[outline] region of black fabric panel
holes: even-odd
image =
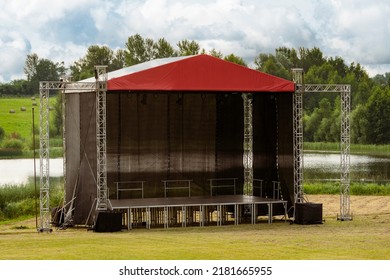
[[[279,93],[278,96],[278,155],[278,161],[279,179],[281,183],[283,199],[288,201],[288,208],[293,205],[294,197],[294,166],[293,143],[293,95],[290,93]]]
[[[240,94],[218,94],[216,103],[217,109],[216,132],[216,178],[238,178],[237,184],[238,182],[237,194],[243,194],[243,174],[244,170],[243,163],[244,118],[243,105],[243,100]],[[218,194],[232,194],[232,191],[228,189],[223,190]]]
[[[209,195],[209,178],[216,178],[237,177],[239,187],[237,193],[242,193],[243,171],[242,159],[243,155],[243,107],[241,94],[190,93],[174,92],[108,92],[107,97],[107,145],[108,187],[115,192],[117,181],[145,181],[145,197],[160,197],[164,195],[164,186],[162,180],[191,180],[191,195]],[[122,198],[126,197],[124,192]]]
[[[175,93],[168,96],[169,101],[167,115],[168,113],[169,127],[167,132],[168,146],[168,162],[167,179],[172,180],[192,180],[192,195],[208,195],[208,178],[212,178],[215,170],[215,121],[216,117],[215,110],[215,95],[197,93],[191,94]]]
[[[276,154],[277,150],[277,118],[276,111],[275,94],[265,93],[253,95],[253,175],[255,179],[260,179],[264,180],[263,187],[263,196],[272,197],[272,181],[279,181],[279,176],[277,168]]]
[[[107,93],[107,106],[108,110],[107,119],[107,160],[109,168],[107,173],[108,185],[113,189],[117,188],[115,182],[138,181],[148,181],[145,185],[145,197],[156,197],[163,196],[164,192],[161,180],[166,180],[168,168],[167,109],[168,96],[163,94],[130,93],[123,92],[119,93]]]
[[[148,92],[116,92],[107,94],[107,134],[108,184],[111,189],[115,190],[117,181],[145,181],[145,197],[160,197],[164,195],[164,186],[162,180],[192,180],[191,195],[204,195],[209,193],[208,189],[209,185],[208,178],[213,178],[215,173],[215,130],[216,109],[215,94],[189,93],[183,94],[179,92],[170,93]]]
[[[66,187],[65,185],[66,193],[65,202],[69,203],[66,210],[67,211],[71,208],[73,208],[71,203],[73,198],[75,189],[76,189],[79,172],[80,160],[80,113],[79,94],[65,94],[66,102],[66,116],[65,120],[66,142],[65,140],[66,147],[65,151],[66,161]]]
[[[283,198],[289,202],[289,207],[292,204],[294,192],[293,179],[293,116],[292,93],[260,93],[253,95],[253,170],[255,179],[261,179],[265,180],[263,186],[263,196],[272,197],[272,181],[279,181],[281,185],[281,193]]]
[[[80,162],[77,187],[75,194],[74,207],[75,207],[73,220],[75,224],[84,224],[88,223],[87,219],[97,195],[96,183],[97,163],[96,138],[96,105],[95,92],[91,93],[81,93],[80,96]]]

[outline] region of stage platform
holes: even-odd
[[[259,207],[267,209],[265,216],[269,217],[267,222],[271,224],[274,216],[273,209],[276,205],[281,206],[284,210],[283,216],[285,221],[287,220],[287,201],[254,196],[238,195],[224,195],[220,196],[211,196],[173,197],[129,199],[110,199],[112,210],[122,212],[123,222],[124,227],[128,229],[139,227],[144,227],[148,229],[152,227],[162,227],[166,228],[174,226],[196,226],[233,224],[237,225],[244,222],[257,223],[260,215]]]

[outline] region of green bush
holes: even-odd
[[[350,187],[350,195],[373,195],[386,196],[390,195],[390,184],[363,183],[361,182],[351,182]],[[333,194],[335,195],[340,194],[340,182],[308,182],[304,184],[304,192],[307,194]]]
[[[10,156],[17,156],[22,154],[23,153],[24,145],[23,141],[19,139],[10,138],[10,139],[3,140],[2,147],[0,150],[0,156],[5,156],[3,157]]]
[[[23,150],[24,146],[24,144],[22,140],[18,139],[11,138],[9,139],[4,140],[2,147],[5,149],[18,150]]]
[[[4,139],[5,135],[5,131],[1,126],[0,128],[0,142]]]
[[[35,186],[33,180],[30,180],[29,183],[21,185],[12,185],[0,186],[0,221],[2,221],[30,215],[34,215],[35,211],[35,203],[37,202],[39,208],[39,186],[37,186],[37,192],[35,196]],[[50,203],[51,207],[56,207],[60,205],[63,201],[64,191],[62,185],[62,178],[51,178],[50,197]]]
[[[34,199],[29,198],[16,202],[12,202],[6,205],[6,206],[3,211],[3,215],[9,219],[13,219],[22,216],[35,214],[35,203]]]

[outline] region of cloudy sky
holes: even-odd
[[[124,48],[128,37],[137,33],[146,38],[158,39],[163,37],[173,45],[184,39],[195,40],[207,51],[214,48],[226,55],[232,53],[242,57],[250,64],[259,53],[273,53],[275,48],[282,46],[298,48],[302,46],[308,48],[319,47],[326,57],[341,56],[347,63],[356,62],[361,63],[371,76],[380,73],[390,72],[390,1],[386,0],[213,0],[33,0],[0,0],[0,82],[8,82],[14,79],[24,78],[23,69],[27,54],[37,53],[40,58],[47,58],[55,62],[64,61],[67,66],[85,55],[87,47],[93,44],[106,45],[113,49]]]

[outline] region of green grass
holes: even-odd
[[[383,156],[390,157],[390,145],[381,145],[359,144],[351,144],[350,152],[353,154],[361,154],[375,156]],[[321,152],[330,153],[328,152],[340,153],[340,143],[313,142],[304,142],[304,150],[307,151],[313,152],[313,151],[317,152]]]
[[[39,122],[39,98],[36,98],[35,101],[30,98],[0,98],[0,125],[5,131],[7,135],[9,135],[14,132],[20,134],[22,138],[30,140],[32,137],[32,108],[34,108],[34,112],[35,122],[37,125]],[[37,103],[37,106],[32,106],[33,101]],[[26,108],[26,111],[21,111],[22,106]],[[10,110],[14,110],[16,113],[10,113]],[[55,101],[55,99],[51,98],[51,102]]]
[[[6,185],[0,186],[0,222],[2,222],[13,219],[17,219],[23,217],[35,214],[36,206],[36,201],[39,205],[39,179],[37,185],[37,192],[35,189],[34,181],[31,179],[27,184],[19,185]],[[51,205],[58,206],[63,198],[62,178],[51,178],[50,195]]]
[[[0,158],[33,158],[32,143],[33,143],[32,136],[32,111],[34,107],[35,126],[38,131],[39,125],[39,97],[32,101],[31,97],[26,97],[20,98],[14,97],[12,98],[0,98],[0,125],[4,130],[6,135],[5,138],[9,138],[12,134],[19,135],[24,145],[24,149],[21,151],[17,151],[6,149],[0,149]],[[62,156],[62,141],[61,137],[52,137],[50,140],[50,156],[53,158]],[[39,149],[39,131],[36,132],[36,148]],[[56,101],[56,97],[50,97],[50,106],[53,106]],[[26,110],[24,111],[20,111],[23,106]],[[14,110],[16,113],[10,113],[10,110]],[[32,106],[33,102],[36,102],[36,106]],[[49,118],[53,118],[53,114],[51,114]]]
[[[366,196],[369,195],[386,196],[390,196],[390,183],[382,184],[373,183],[351,182],[350,187],[350,195],[362,195]],[[307,194],[340,194],[340,186],[339,182],[304,182],[304,192]]]
[[[141,229],[112,233],[96,233],[82,229],[55,230],[51,233],[36,233],[33,220],[24,223],[20,221],[0,226],[0,259],[17,260],[27,260],[32,259],[43,260],[144,260],[250,260],[273,259],[277,260],[302,259],[328,259],[332,260],[349,259],[390,259],[390,238],[388,227],[390,220],[390,214],[354,217],[352,222],[341,222],[334,219],[327,220],[324,224],[305,226],[279,222],[275,222],[271,225],[264,222],[254,225],[195,227],[145,230]]]

